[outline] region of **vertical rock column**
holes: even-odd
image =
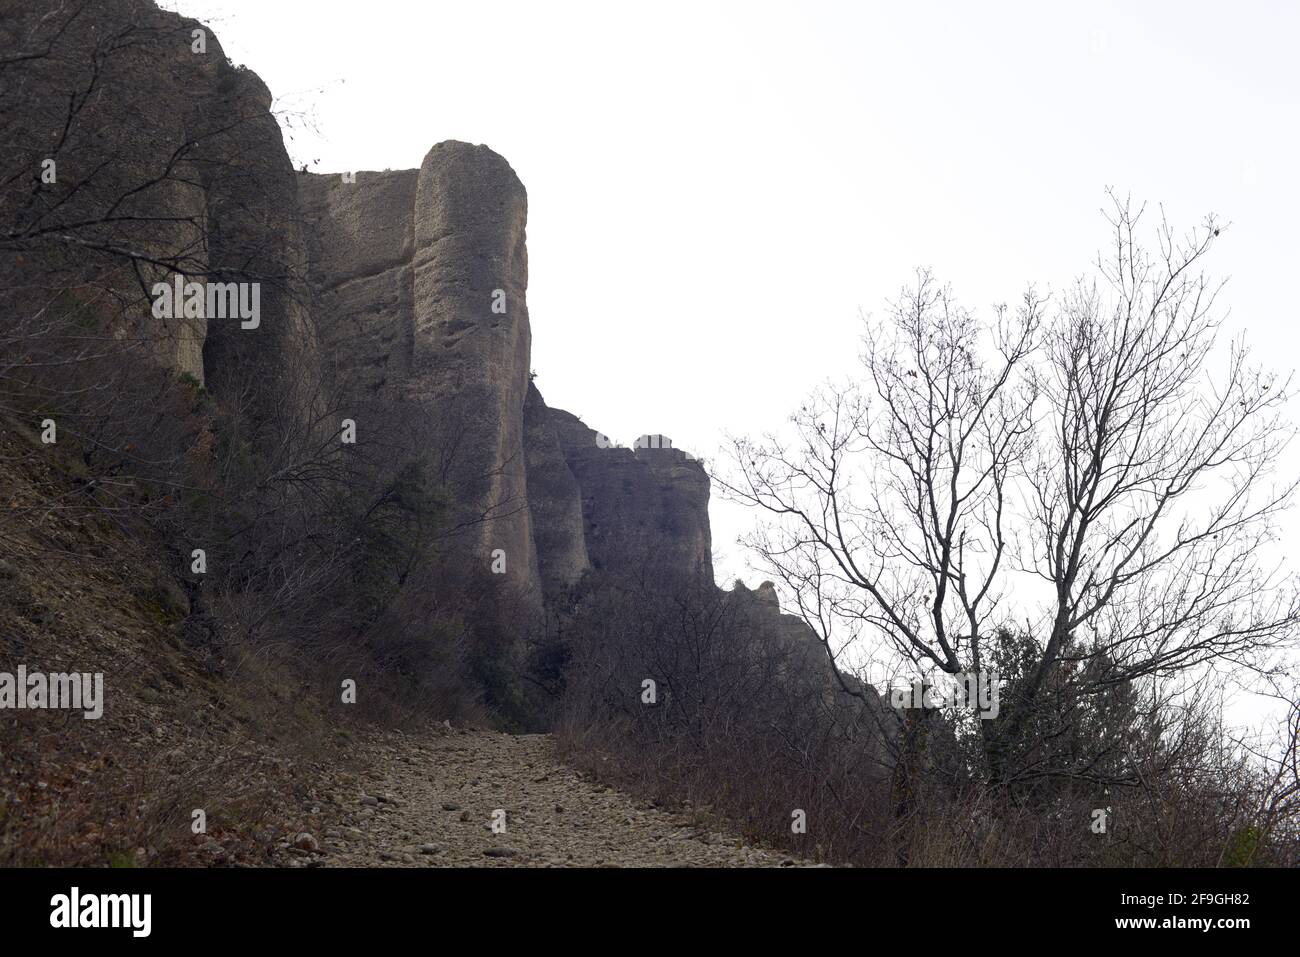
[[[529,384],[524,414],[524,435],[527,470],[529,508],[541,582],[545,594],[552,595],[577,582],[590,565],[585,538],[586,534],[581,504],[581,491],[564,458],[551,414],[535,385]]]
[[[486,147],[450,141],[432,147],[419,171],[414,220],[414,333],[410,393],[438,418],[438,441],[455,450],[450,462],[460,521],[486,515],[486,520],[465,535],[466,559],[489,569],[494,549],[504,550],[508,579],[535,594],[539,577],[526,494],[523,419],[530,361],[530,332],[527,309],[526,191],[506,160]]]

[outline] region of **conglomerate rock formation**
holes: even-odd
[[[628,573],[633,565],[650,565],[713,581],[710,530],[708,518],[709,479],[700,463],[682,451],[669,447],[618,448],[571,413],[553,409],[551,416],[563,455],[580,488],[587,549],[594,567],[615,573]]]
[[[320,415],[325,407],[345,409],[363,443],[382,436],[430,459],[433,472],[451,491],[452,524],[470,529],[457,544],[463,564],[487,570],[501,557],[511,583],[536,608],[593,569],[610,575],[661,573],[713,586],[707,475],[700,463],[667,442],[616,448],[572,413],[549,409],[531,381],[525,189],[505,159],[486,147],[448,140],[432,147],[418,169],[324,175],[293,170],[266,85],[250,70],[231,63],[203,23],[160,10],[152,0],[109,0],[86,7],[59,36],[59,57],[32,50],[22,84],[0,86],[5,136],[0,151],[5,167],[38,169],[45,150],[58,145],[60,183],[78,185],[52,207],[41,192],[6,191],[3,221],[15,224],[0,267],[6,315],[39,315],[43,298],[112,285],[118,334],[146,341],[155,363],[204,387],[218,401],[328,440],[341,426]],[[147,292],[153,280],[258,283],[260,318],[156,318]],[[4,3],[0,23],[6,50],[21,51],[40,31],[43,5]],[[752,604],[784,635],[794,627],[770,600]],[[68,57],[100,65],[87,96]],[[81,112],[73,142],[58,143],[69,109]],[[103,224],[53,229],[49,223],[74,222],[82,214]]]
[[[216,391],[235,392],[253,378],[261,383],[256,399],[263,407],[309,420],[320,390],[315,327],[304,300],[300,268],[304,255],[295,179],[271,105],[271,92],[254,72],[230,63],[215,36],[202,23],[161,10],[149,0],[108,0],[78,7],[0,1],[0,132],[0,169],[40,174],[36,188],[0,191],[0,221],[9,224],[0,271],[0,307],[8,317],[37,313],[54,298],[112,325],[117,336],[146,342],[160,362]],[[178,314],[161,319],[153,315],[148,292],[154,281],[178,278],[188,282],[258,282],[263,292],[257,325]],[[65,20],[50,51],[42,47],[42,28],[59,22]],[[112,297],[93,294],[110,287]]]
[[[355,398],[408,409],[428,420],[430,441],[454,445],[458,453],[448,467],[463,512],[490,516],[467,545],[467,554],[487,567],[496,548],[504,551],[513,579],[528,593],[543,595],[574,584],[589,567],[618,572],[650,562],[712,581],[707,477],[701,465],[676,448],[615,448],[571,413],[549,409],[530,379],[530,330],[527,305],[526,193],[506,161],[486,147],[450,141],[434,146],[419,170],[325,175],[301,174],[302,213],[314,238],[311,273],[324,349],[335,376]]]

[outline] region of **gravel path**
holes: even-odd
[[[443,735],[399,738],[396,744],[377,743],[370,751],[376,764],[365,783],[340,796],[346,810],[340,823],[321,834],[321,851],[311,850],[311,864],[330,866],[573,866],[773,867],[803,865],[782,851],[746,846],[739,838],[697,824],[689,815],[656,808],[584,777],[557,762],[549,735],[511,735],[480,731],[454,731]]]

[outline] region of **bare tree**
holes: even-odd
[[[821,391],[793,417],[796,444],[770,435],[733,441],[734,474],[719,481],[730,498],[767,511],[775,520],[749,542],[784,583],[834,659],[865,635],[914,665],[957,676],[990,668],[997,638],[1015,632],[1029,638],[1029,665],[999,720],[979,722],[989,783],[1015,778],[1012,760],[1049,687],[1086,699],[1134,682],[1201,676],[1210,665],[1267,669],[1269,652],[1293,637],[1300,610],[1296,583],[1266,559],[1279,513],[1294,496],[1295,480],[1275,482],[1278,460],[1293,430],[1282,414],[1291,384],[1254,369],[1242,340],[1216,346],[1223,318],[1201,263],[1222,230],[1212,217],[1180,241],[1162,219],[1150,253],[1135,238],[1143,212],[1112,196],[1112,247],[1098,262],[1098,278],[1079,280],[1048,317],[1047,300],[1031,288],[1016,311],[998,307],[991,321],[979,321],[924,272],[891,311],[889,323],[867,322],[863,381]],[[1088,775],[1086,766],[1037,770]]]

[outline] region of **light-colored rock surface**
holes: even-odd
[[[454,523],[470,527],[461,545],[466,560],[486,570],[496,548],[506,552],[506,573],[525,595],[540,598],[540,583],[526,483],[524,436],[531,339],[527,310],[526,191],[507,161],[487,147],[447,140],[431,148],[419,170],[356,173],[354,183],[338,175],[300,175],[298,187],[305,219],[312,224],[311,269],[328,363],[353,407],[366,408],[382,421],[396,417],[410,423],[413,447],[450,454],[434,465],[453,490]]]
[[[298,174],[298,192],[304,218],[311,224],[308,235],[315,292],[315,312],[327,361],[335,380],[352,400],[381,396],[391,402],[410,371],[413,324],[413,212],[418,170],[355,173],[355,182],[345,182],[341,175]]]
[[[526,190],[505,159],[486,147],[448,140],[433,147],[422,162],[415,200],[413,373],[407,384],[412,397],[451,411],[463,433],[462,455],[452,465],[461,503],[472,513],[487,512],[492,520],[480,526],[478,558],[487,566],[493,549],[504,549],[511,569],[527,576],[525,585],[537,582],[537,564],[527,503],[523,435],[523,411],[528,382],[531,340],[526,299],[528,271],[525,237],[527,206]]]
[[[458,731],[440,735],[383,737],[366,745],[376,767],[346,805],[351,808],[337,836],[325,842],[324,866],[496,867],[615,866],[652,867],[759,867],[808,866],[782,851],[753,846],[691,814],[660,809],[608,787],[557,762],[549,735],[511,735],[481,731]],[[504,811],[505,832],[493,832],[494,812]],[[380,794],[378,805],[363,805],[362,798]]]

